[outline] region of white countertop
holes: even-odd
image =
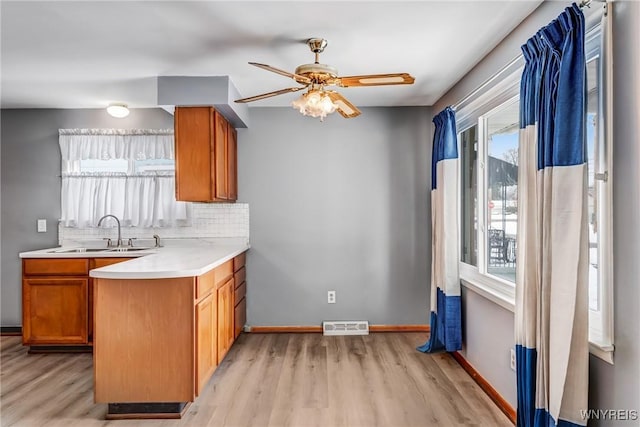
[[[148,279],[171,278],[199,276],[233,258],[249,249],[249,245],[244,242],[226,242],[221,244],[199,241],[175,246],[170,246],[132,252],[105,251],[95,252],[67,252],[72,247],[61,247],[20,253],[20,258],[66,258],[117,257],[131,257],[131,260],[91,270],[89,273],[90,277],[112,279]]]

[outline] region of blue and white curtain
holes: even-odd
[[[588,301],[587,154],[585,134],[586,104],[586,70],[584,44],[585,25],[582,11],[574,3],[556,19],[533,36],[522,48],[526,62],[521,83],[521,118],[518,184],[518,228],[516,294],[517,425],[523,427],[577,426],[587,424],[579,412],[588,408]]]
[[[424,352],[451,351],[460,350],[462,345],[461,328],[461,311],[459,267],[458,208],[458,156],[455,112],[449,106],[434,118],[435,129],[432,158],[432,185],[431,198],[432,220],[432,251],[430,337],[428,341],[417,349]]]

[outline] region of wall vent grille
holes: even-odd
[[[322,325],[323,327],[323,335],[330,335],[334,336],[341,335],[369,335],[369,325],[368,321],[323,321]]]

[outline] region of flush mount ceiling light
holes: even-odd
[[[112,103],[107,107],[107,111],[110,116],[117,118],[123,118],[129,115],[129,110],[127,104],[121,103]]]
[[[300,86],[283,89],[246,98],[235,100],[239,103],[247,103],[287,93],[308,89],[306,93],[292,103],[293,107],[299,110],[302,114],[323,119],[328,114],[337,111],[345,118],[352,118],[362,114],[359,110],[338,92],[325,90],[325,86],[337,86],[345,88],[363,86],[404,85],[414,84],[414,79],[409,73],[379,74],[348,76],[339,76],[336,67],[319,63],[319,54],[323,52],[327,45],[327,40],[320,38],[312,38],[307,40],[307,44],[315,57],[314,64],[303,64],[297,67],[293,73],[264,64],[252,62],[250,64],[262,69],[294,79]]]

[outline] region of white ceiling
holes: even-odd
[[[2,108],[99,108],[116,101],[128,103],[130,107],[153,107],[157,105],[156,76],[205,76],[228,75],[244,97],[298,85],[290,79],[248,65],[247,61],[263,62],[291,72],[300,64],[313,62],[313,56],[304,42],[309,37],[323,37],[330,41],[320,61],[337,67],[340,75],[408,72],[416,78],[415,85],[339,89],[357,106],[432,105],[440,97],[539,5],[541,1],[321,1],[204,1],[194,2],[172,1],[73,1],[1,1],[1,104]],[[288,94],[250,104],[257,106],[287,106],[298,94]]]

